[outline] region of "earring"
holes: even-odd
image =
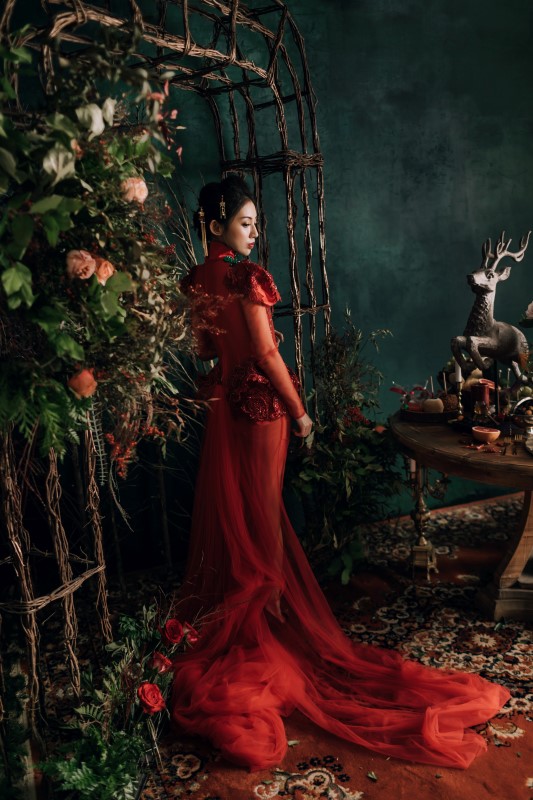
[[[220,209],[220,219],[225,219],[226,217],[226,206],[225,202],[224,197],[225,196],[221,195],[220,204],[219,203]]]
[[[200,206],[198,213],[200,223],[201,231],[201,237],[204,254],[207,258],[208,253],[208,249],[206,233],[205,216],[204,210]]]

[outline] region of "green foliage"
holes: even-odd
[[[400,487],[400,477],[396,469],[397,450],[392,437],[384,426],[376,426],[364,413],[378,408],[377,394],[382,375],[377,368],[365,358],[364,349],[369,343],[377,349],[378,340],[391,332],[384,330],[374,331],[366,338],[353,324],[347,312],[344,331],[340,334],[334,330],[317,348],[315,356],[316,391],[321,420],[304,448],[293,453],[288,463],[288,480],[301,499],[306,513],[306,540],[309,548],[328,545],[339,551],[331,566],[332,573],[340,572],[343,583],[347,582],[355,563],[364,557],[364,546],[358,537],[361,525],[384,513],[386,501]]]
[[[135,800],[139,771],[139,763],[146,746],[143,738],[120,731],[113,731],[107,739],[103,737],[101,729],[95,725],[86,729],[82,738],[73,745],[66,745],[61,748],[61,754],[58,758],[40,765],[43,773],[53,778],[64,792],[74,791],[76,797],[100,800]]]
[[[97,388],[77,390],[71,379],[85,369],[96,379],[98,396],[105,411],[105,429],[112,437],[112,455],[124,472],[141,436],[179,434],[183,425],[175,390],[167,379],[162,353],[185,336],[185,303],[177,288],[178,267],[175,246],[168,243],[172,210],[157,185],[174,167],[167,153],[172,144],[170,116],[161,110],[167,87],[160,84],[173,74],[156,75],[132,64],[141,41],[139,32],[101,30],[103,40],[69,56],[59,53],[59,41],[53,58],[55,91],[38,98],[37,54],[19,44],[29,27],[8,36],[0,46],[0,215],[0,431],[13,424],[25,438],[37,442],[43,454],[53,445],[60,454],[87,424],[85,398]],[[26,98],[17,98],[14,86],[33,86],[31,111],[20,113]],[[85,272],[74,266],[70,255],[82,250],[90,265]],[[136,180],[143,194],[127,195],[127,181]],[[155,423],[158,415],[165,424],[166,429]]]
[[[20,800],[20,788],[18,784],[23,777],[25,772],[24,759],[26,752],[25,746],[29,733],[19,721],[22,715],[22,705],[21,698],[26,688],[26,682],[23,675],[13,675],[7,667],[9,659],[5,659],[3,666],[4,670],[5,692],[3,696],[4,712],[1,728],[2,744],[4,758],[0,759],[0,797],[4,800]]]
[[[52,779],[55,789],[64,792],[75,792],[75,797],[97,800],[129,800],[135,797],[142,759],[146,757],[157,747],[156,732],[165,711],[148,716],[139,702],[137,690],[144,681],[159,687],[163,696],[167,695],[173,674],[169,669],[160,672],[152,660],[156,654],[171,658],[180,649],[189,646],[190,626],[185,625],[183,638],[174,644],[164,643],[161,632],[161,610],[155,606],[143,607],[140,617],[120,616],[117,640],[105,646],[109,658],[97,677],[89,667],[82,674],[81,702],[74,710],[76,716],[73,721],[62,727],[69,737],[51,757],[37,766]]]

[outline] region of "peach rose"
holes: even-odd
[[[79,159],[83,157],[84,153],[83,149],[81,147],[78,142],[74,137],[70,142],[71,148],[76,158]]]
[[[98,280],[101,285],[105,285],[108,279],[114,274],[115,270],[114,266],[109,261],[99,257],[95,258],[96,266],[95,273]]]
[[[70,278],[77,278],[85,280],[90,278],[96,270],[96,264],[95,260],[90,253],[84,250],[70,250],[67,254],[66,258],[67,268],[67,272]]]
[[[79,399],[89,397],[94,394],[97,388],[97,382],[94,378],[93,369],[82,369],[70,378],[67,383],[69,387]]]
[[[124,199],[128,202],[137,202],[141,204],[145,201],[148,195],[148,189],[144,179],[137,177],[131,177],[133,178],[128,178],[122,181],[121,186]]]

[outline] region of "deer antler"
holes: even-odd
[[[496,270],[497,266],[502,259],[507,256],[511,257],[515,262],[520,262],[523,258],[529,242],[531,230],[520,239],[520,249],[514,253],[509,251],[509,247],[513,239],[505,240],[505,231],[502,231],[495,248],[495,253],[491,253],[491,242],[490,238],[485,241],[482,248],[482,255],[483,257],[482,268],[488,268],[490,259],[495,259],[490,266],[491,270]]]

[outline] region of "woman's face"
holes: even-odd
[[[224,243],[234,251],[239,254],[245,256],[249,256],[254,246],[255,240],[258,236],[257,219],[257,213],[255,205],[252,201],[247,201],[231,219],[219,237],[214,237]]]

